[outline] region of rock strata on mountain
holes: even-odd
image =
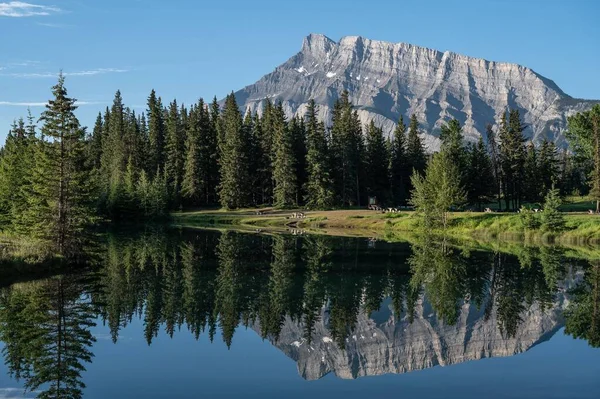
[[[392,43],[372,40],[361,37],[344,37],[338,43],[320,34],[312,34],[305,38],[301,51],[257,82],[234,93],[242,109],[260,112],[266,98],[282,102],[288,117],[305,112],[309,100],[314,99],[319,106],[320,116],[330,121],[334,102],[345,89],[349,91],[351,100],[356,106],[363,123],[373,120],[391,134],[400,115],[407,121],[410,114],[415,113],[422,124],[423,135],[426,145],[433,151],[439,146],[439,129],[442,123],[456,117],[463,125],[467,140],[474,141],[485,132],[487,123],[497,124],[501,114],[507,107],[519,109],[527,127],[525,135],[536,142],[546,137],[561,146],[566,146],[564,135],[568,115],[590,108],[596,101],[574,99],[566,94],[552,81],[523,66],[469,57],[447,51],[443,52],[403,43]]]
[[[394,373],[404,373],[436,366],[446,366],[485,358],[510,356],[521,353],[550,338],[563,324],[561,313],[566,301],[562,295],[551,308],[543,309],[535,305],[519,316],[522,320],[514,336],[507,336],[501,331],[497,314],[494,310],[487,320],[482,310],[478,310],[476,306],[467,303],[462,306],[457,324],[449,325],[438,319],[427,302],[422,302],[417,306],[415,319],[411,324],[405,314],[397,319],[391,309],[391,301],[387,300],[379,311],[370,315],[363,313],[359,315],[355,328],[345,340],[345,349],[337,345],[328,327],[329,311],[327,307],[322,308],[321,321],[315,325],[311,343],[304,338],[305,325],[287,318],[279,337],[273,344],[297,363],[299,375],[308,380],[318,379],[332,372],[338,377],[346,379]],[[255,324],[254,328],[260,331],[260,324]]]

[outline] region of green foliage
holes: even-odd
[[[304,199],[307,207],[311,209],[326,209],[332,207],[334,202],[334,191],[333,187],[334,183],[330,173],[330,165],[328,153],[328,147],[324,125],[318,121],[316,106],[314,100],[309,102],[306,116],[307,142],[307,181],[304,188],[306,193]]]
[[[521,207],[519,215],[522,224],[525,229],[530,230],[535,230],[539,229],[541,225],[541,221],[537,213],[530,209],[525,207]]]
[[[488,201],[492,198],[494,192],[495,186],[494,172],[492,162],[481,137],[477,143],[469,146],[466,151],[466,170],[463,174],[467,196],[467,200],[471,203],[477,205],[478,209],[482,211],[482,204]]]
[[[249,135],[246,129],[243,128],[242,117],[238,108],[234,95],[230,94],[226,100],[222,115],[222,138],[219,143],[220,157],[220,177],[219,196],[221,205],[227,209],[232,209],[244,207],[250,205],[250,200],[251,188],[249,182],[251,181],[250,176],[251,172],[249,168],[251,155],[249,145]]]
[[[389,196],[389,177],[388,172],[390,163],[388,149],[383,134],[383,130],[375,125],[372,120],[367,129],[365,156],[366,179],[365,184],[368,195],[376,197],[380,203],[386,203]]]
[[[597,104],[589,111],[578,113],[568,118],[568,130],[566,135],[569,140],[571,145],[575,152],[580,158],[589,162],[593,165],[589,184],[591,188],[590,194],[596,200],[597,204],[596,211],[600,211],[600,105]]]
[[[560,212],[559,208],[562,204],[562,200],[560,196],[560,192],[557,188],[552,188],[547,195],[545,199],[544,206],[541,218],[541,227],[544,231],[555,232],[561,232],[565,227],[565,222],[563,214]]]
[[[22,222],[24,232],[30,236],[47,242],[55,252],[68,257],[76,255],[85,243],[88,229],[96,220],[93,209],[93,189],[89,171],[85,167],[85,151],[84,132],[74,114],[76,108],[74,99],[68,97],[63,75],[53,89],[54,100],[50,100],[41,118],[43,139],[37,140],[34,151],[33,165],[28,176],[30,187],[26,197],[27,205]]]
[[[413,188],[412,197],[410,202],[422,218],[425,229],[446,228],[448,223],[448,214],[451,209],[460,205],[465,201],[465,194],[463,189],[460,184],[460,175],[457,167],[447,151],[442,151],[434,156],[427,168],[425,176],[420,175],[416,170],[413,174],[412,181]]]
[[[525,141],[523,134],[524,127],[521,121],[519,111],[517,110],[510,110],[508,116],[504,112],[502,115],[499,134],[500,143],[498,156],[500,169],[500,177],[505,203],[506,209],[518,209],[524,196],[523,183],[525,179],[525,160],[526,156]]]
[[[407,152],[406,150],[409,171],[414,174],[414,172],[421,173],[425,171],[427,159],[426,158],[423,142],[419,134],[419,123],[415,114],[412,114],[410,120],[407,141]]]
[[[274,183],[273,195],[274,197],[274,205],[279,208],[286,208],[297,205],[298,191],[296,168],[298,161],[296,158],[294,131],[286,124],[285,115],[281,102],[272,110],[272,122],[274,137],[273,179]]]
[[[394,132],[392,140],[390,144],[390,185],[392,200],[392,204],[405,204],[407,200],[409,192],[411,170],[409,169],[406,144],[406,126],[401,115]]]
[[[591,346],[595,348],[600,348],[600,266],[598,262],[594,260],[585,272],[584,279],[573,289],[569,291],[572,296],[570,303],[565,313],[565,333],[580,339],[586,339]]]
[[[334,106],[331,131],[331,146],[330,150],[335,189],[337,200],[341,206],[351,206],[356,205],[360,206],[364,180],[364,141],[361,123],[357,113],[349,100],[349,93],[345,90]]]

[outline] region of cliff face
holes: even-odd
[[[514,337],[503,337],[495,310],[486,321],[484,314],[473,305],[466,304],[462,306],[459,318],[455,325],[448,325],[437,319],[433,311],[425,301],[417,306],[415,319],[411,324],[405,314],[397,320],[391,310],[390,301],[386,301],[378,312],[370,315],[360,314],[355,328],[345,340],[345,348],[341,349],[334,341],[328,326],[328,309],[324,307],[310,344],[304,337],[304,325],[287,319],[278,340],[271,343],[296,362],[299,374],[308,381],[318,379],[331,372],[341,378],[353,378],[391,373],[402,373],[429,368],[438,365],[445,366],[484,358],[509,356],[524,352],[537,344],[549,339],[563,324],[561,315],[565,300],[563,296],[550,309],[541,310],[536,304],[520,316],[522,320]],[[253,328],[261,329],[257,323]]]
[[[596,102],[574,99],[564,93],[554,82],[541,76],[528,68],[514,64],[493,62],[448,52],[443,52],[407,44],[376,41],[360,37],[344,37],[337,43],[322,35],[311,34],[304,40],[301,51],[254,84],[235,93],[241,108],[260,112],[266,98],[282,102],[288,116],[304,114],[308,100],[313,99],[319,104],[320,117],[330,120],[334,102],[345,89],[349,91],[351,101],[356,105],[363,123],[373,120],[384,128],[388,134],[392,132],[401,114],[407,123],[409,115],[415,113],[421,122],[426,144],[432,150],[437,149],[439,128],[443,122],[455,117],[463,124],[466,138],[473,141],[485,132],[486,125],[498,123],[502,111],[508,107],[519,109],[527,128],[525,132],[527,137],[536,141],[547,138],[562,146],[566,145],[563,134],[566,127],[566,116],[589,107]]]

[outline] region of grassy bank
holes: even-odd
[[[412,212],[406,212],[387,214],[366,210],[344,210],[305,212],[306,217],[302,219],[293,219],[289,218],[293,211],[283,211],[264,208],[258,216],[255,210],[223,211],[202,211],[178,213],[173,215],[175,224],[185,226],[209,227],[213,226],[233,226],[252,229],[293,230],[299,229],[319,233],[353,236],[378,237],[393,241],[412,234],[419,234],[419,218]],[[550,233],[539,230],[526,230],[519,215],[511,213],[493,213],[459,212],[452,214],[450,226],[446,232],[449,236],[462,239],[497,240],[546,243],[550,242],[573,245],[581,245],[600,244],[600,216],[577,213],[565,213],[566,229],[559,233]]]

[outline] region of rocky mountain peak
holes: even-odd
[[[304,39],[301,51],[254,84],[236,92],[238,102],[244,110],[261,112],[265,99],[282,102],[288,117],[304,113],[309,100],[314,99],[319,106],[319,116],[330,122],[333,105],[343,91],[347,89],[364,125],[373,120],[390,135],[401,115],[406,121],[413,112],[420,121],[426,145],[432,150],[437,150],[440,125],[454,117],[461,122],[467,140],[475,141],[484,133],[488,124],[497,125],[502,112],[509,108],[519,110],[527,127],[525,134],[530,140],[539,141],[546,137],[561,146],[567,145],[564,136],[567,116],[592,106],[595,101],[577,100],[567,95],[552,81],[527,68],[516,64],[489,61],[447,51],[443,52],[406,43],[393,43],[369,39],[359,36],[346,36],[336,42],[321,34],[310,34]]]

